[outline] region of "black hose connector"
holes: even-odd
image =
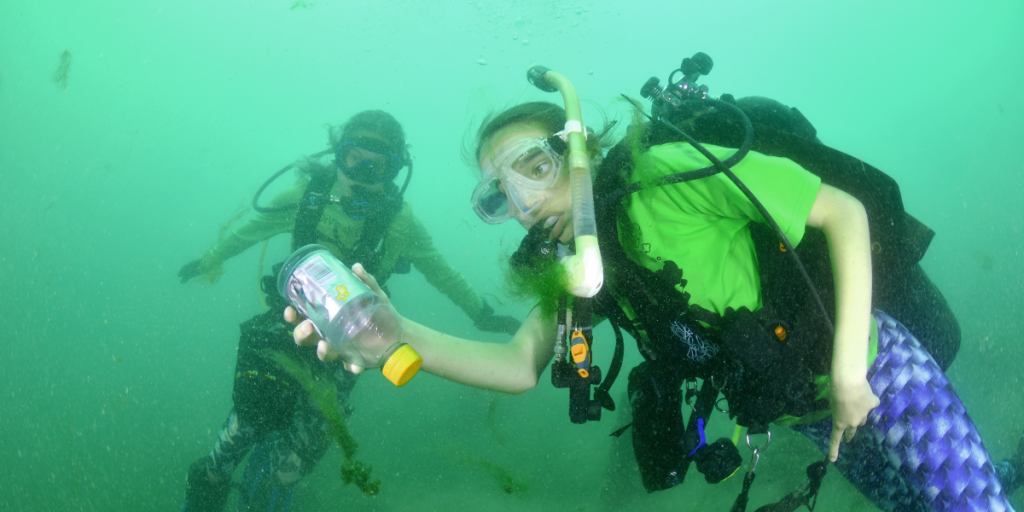
[[[527,78],[529,82],[544,92],[557,92],[557,88],[548,83],[545,77],[545,75],[550,69],[544,66],[536,65],[528,69],[527,74]]]

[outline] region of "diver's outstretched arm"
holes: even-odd
[[[547,364],[552,359],[556,328],[555,318],[545,318],[539,308],[535,308],[509,343],[500,344],[479,342],[452,337],[403,318],[403,341],[412,346],[423,358],[423,370],[448,380],[475,387],[512,394],[519,394],[534,387]],[[310,321],[301,318],[293,307],[285,309],[285,319],[296,326],[293,335],[297,344],[303,346],[316,346],[318,357],[325,361],[337,360],[340,355],[330,350],[329,345],[318,337]],[[371,274],[367,274],[361,265],[355,264],[353,270],[372,290],[388,300]]]
[[[488,343],[456,338],[404,319],[404,341],[412,345],[424,359],[423,369],[432,374],[462,384],[504,393],[520,394],[536,386],[543,371],[552,358],[556,328],[554,319],[544,319],[539,307],[530,313],[521,327],[508,343]]]

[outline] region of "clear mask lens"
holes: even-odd
[[[508,197],[501,184],[500,180],[492,178],[484,181],[479,184],[474,192],[472,200],[474,210],[483,221],[493,224],[503,222],[509,218],[511,214]]]

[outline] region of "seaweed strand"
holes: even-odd
[[[354,484],[366,496],[379,494],[382,482],[378,479],[369,479],[373,467],[354,458],[358,449],[358,443],[349,433],[344,418],[337,408],[337,393],[333,386],[326,382],[314,380],[308,369],[300,363],[280,352],[269,350],[260,351],[260,356],[272,361],[297,380],[315,405],[321,410],[328,422],[330,435],[336,440],[343,453],[345,460],[340,467],[340,478],[346,484]]]

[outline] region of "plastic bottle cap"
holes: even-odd
[[[409,344],[404,344],[395,351],[388,359],[382,370],[383,375],[394,384],[399,387],[404,385],[415,376],[422,364],[422,358]]]

